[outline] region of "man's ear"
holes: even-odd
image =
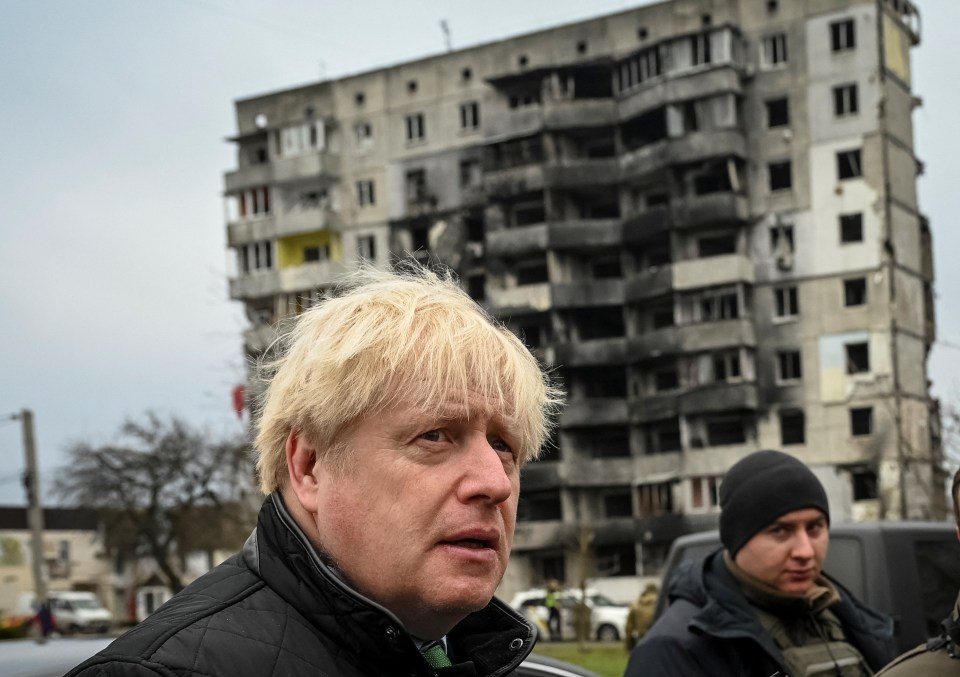
[[[286,442],[285,449],[289,481],[289,486],[305,510],[312,513],[317,511],[318,501],[317,497],[318,483],[315,473],[318,459],[316,451],[313,447],[299,431],[293,429],[289,434]]]

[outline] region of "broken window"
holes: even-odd
[[[325,146],[324,124],[320,121],[312,121],[286,127],[279,131],[279,154],[284,157],[299,155],[312,150],[323,150]]]
[[[785,33],[778,33],[764,36],[761,44],[761,64],[763,68],[768,69],[784,66],[788,62],[787,45],[787,37]]]
[[[697,242],[698,248],[698,256],[702,258],[736,253],[737,245],[737,240],[736,235],[731,233],[723,235],[700,237]]]
[[[840,233],[840,239],[841,243],[863,242],[863,222],[862,213],[841,214],[839,217]]]
[[[356,141],[358,147],[364,148],[368,147],[372,144],[373,134],[373,128],[371,123],[364,121],[355,123],[354,128],[354,133]]]
[[[867,301],[867,293],[866,278],[862,277],[844,280],[844,305],[849,307],[865,305]]]
[[[271,210],[271,191],[269,187],[264,186],[262,187],[252,188],[241,191],[237,196],[238,215],[242,219],[250,218],[269,214]]]
[[[869,349],[867,341],[854,343],[845,344],[846,364],[846,370],[848,374],[866,373],[870,371]]]
[[[650,425],[646,432],[646,454],[656,454],[677,451],[681,450],[681,437],[678,417],[654,423]]]
[[[406,134],[405,138],[408,143],[420,141],[424,140],[425,136],[424,116],[422,112],[405,116],[405,130]]]
[[[841,180],[859,177],[862,176],[861,153],[859,148],[854,150],[844,151],[837,153],[837,164],[838,178]]]
[[[834,114],[839,117],[856,114],[858,111],[858,89],[856,83],[837,86],[833,88]]]
[[[672,483],[668,482],[643,484],[637,486],[639,517],[649,517],[673,513],[673,500]]]
[[[788,190],[792,188],[792,165],[789,159],[784,161],[772,162],[768,164],[768,171],[769,187],[770,191]]]
[[[743,419],[738,416],[724,416],[705,419],[704,425],[706,432],[708,446],[718,446],[738,444],[744,444],[746,440],[746,432]]]
[[[798,291],[796,286],[776,288],[774,291],[775,309],[775,318],[780,319],[791,318],[799,316]]]
[[[328,260],[329,250],[327,246],[309,246],[303,248],[304,262],[322,262]]]
[[[767,117],[767,128],[773,128],[790,125],[789,107],[789,101],[787,97],[780,97],[775,99],[770,99],[765,102]]]
[[[615,72],[618,82],[619,91],[625,91],[637,86],[650,79],[660,76],[663,71],[663,62],[660,45],[645,49],[622,61],[617,65]]]
[[[636,561],[636,548],[633,542],[622,544],[598,545],[595,549],[595,564],[598,575],[611,577],[616,576],[635,576],[637,572]]]
[[[831,43],[831,50],[834,52],[849,50],[855,48],[855,26],[853,18],[830,23]]]
[[[806,417],[801,409],[794,409],[780,412],[780,443],[784,446],[792,444],[803,444],[807,442],[806,427]]]
[[[703,33],[689,37],[692,60],[692,65],[696,66],[701,65],[710,64],[712,60],[710,38],[710,33]]]
[[[740,356],[738,351],[733,351],[715,355],[712,360],[714,380],[722,382],[738,381],[741,379]]]
[[[719,505],[719,489],[721,482],[721,477],[709,476],[707,477],[692,477],[688,480],[690,485],[690,508],[693,508],[692,512],[698,512],[717,509]]]
[[[802,372],[801,353],[796,349],[791,351],[779,351],[777,354],[777,381],[781,383],[786,382],[799,381],[802,377]]]
[[[515,268],[516,272],[516,282],[518,286],[546,283],[549,279],[547,263],[545,259],[528,262],[517,263]]]
[[[367,179],[365,180],[360,180],[356,182],[357,203],[360,208],[375,205],[375,187],[373,179]]]
[[[521,522],[540,521],[554,521],[562,519],[562,506],[559,489],[536,491],[524,491],[519,500],[517,511],[517,521]]]
[[[237,248],[238,266],[241,273],[248,273],[255,270],[269,270],[273,268],[273,244],[270,240],[265,240],[244,245]]]
[[[632,517],[633,512],[631,495],[629,486],[621,489],[613,489],[603,494],[602,498],[604,516],[609,518],[624,517]]]
[[[484,273],[480,273],[467,276],[467,287],[468,293],[474,301],[483,302],[486,298],[486,282]],[[535,346],[531,344],[527,344],[529,348],[539,347],[539,344]]]
[[[471,188],[480,186],[482,182],[482,171],[479,159],[468,159],[460,162],[459,168],[460,186],[463,188]]]
[[[408,203],[418,203],[424,201],[428,196],[426,173],[425,169],[414,169],[406,172],[405,179],[405,186],[406,198]]]
[[[739,308],[738,297],[736,291],[725,291],[721,292],[706,293],[700,300],[699,306],[700,312],[700,321],[705,322],[739,318]]]
[[[876,471],[866,468],[859,468],[850,470],[853,497],[853,501],[872,500],[879,498],[877,475]]]
[[[653,308],[650,315],[652,329],[658,329],[675,325],[674,307],[670,304],[665,304]]]
[[[361,235],[357,237],[357,252],[358,258],[372,262],[376,260],[376,241],[374,235]]]
[[[849,409],[850,419],[850,430],[851,436],[867,436],[873,433],[873,407],[860,407]]]
[[[785,446],[805,443],[805,413],[801,410],[788,410],[779,412],[781,439],[781,444]]]
[[[460,104],[460,126],[461,130],[474,130],[479,128],[480,120],[479,103],[475,101]]]
[[[679,380],[679,375],[678,370],[674,367],[663,369],[655,372],[653,376],[654,388],[657,392],[663,392],[677,389],[680,385]]]

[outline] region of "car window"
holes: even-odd
[[[845,587],[858,599],[865,599],[864,557],[861,542],[857,539],[831,535],[827,558],[824,565],[824,570]]]
[[[940,622],[950,615],[956,598],[956,591],[960,585],[960,571],[957,566],[957,543],[952,540],[919,540],[914,543],[914,551],[919,575],[921,598],[928,637],[938,635],[940,631]]]
[[[596,606],[617,606],[617,604],[604,595],[597,593],[589,596],[589,600]]]

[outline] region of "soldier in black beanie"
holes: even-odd
[[[723,547],[711,555],[682,567],[669,583],[667,594],[671,605],[633,652],[624,677],[756,675],[762,677],[784,677],[800,675],[871,675],[892,656],[892,621],[860,604],[847,590],[821,573],[829,542],[829,507],[825,489],[811,470],[798,459],[777,451],[758,451],[745,457],[731,467],[720,486],[720,536]]]

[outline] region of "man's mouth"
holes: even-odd
[[[473,549],[489,548],[493,546],[489,541],[478,539],[460,539],[462,540],[451,541],[447,542],[453,545]]]

